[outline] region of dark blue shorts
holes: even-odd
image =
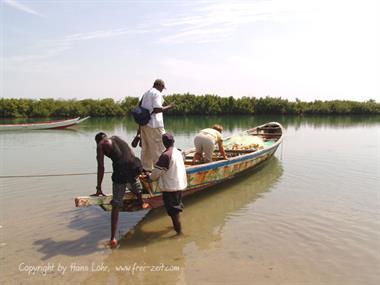
[[[138,179],[134,179],[127,183],[117,183],[113,182],[113,186],[112,190],[113,194],[113,198],[110,203],[114,207],[119,207],[119,208],[123,207],[123,198],[127,187],[132,193],[136,194],[141,193],[142,187]]]
[[[180,212],[182,212],[184,207],[182,201],[182,191],[176,191],[172,192],[162,192],[162,195],[165,207],[168,214],[170,216],[177,214]]]

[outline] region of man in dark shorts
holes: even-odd
[[[153,180],[159,180],[159,186],[161,190],[164,203],[167,213],[171,217],[174,228],[178,236],[182,234],[182,228],[180,220],[180,211],[181,213],[183,208],[182,199],[182,191],[186,190],[187,186],[187,178],[185,166],[182,154],[174,145],[174,139],[172,135],[167,133],[162,136],[162,140],[166,150],[161,155],[155,165],[149,178]]]
[[[97,182],[96,193],[91,196],[105,196],[101,187],[104,175],[104,156],[109,157],[113,163],[113,172],[112,176],[113,186],[113,198],[111,202],[112,206],[111,221],[111,232],[110,247],[113,248],[117,247],[118,242],[115,237],[118,223],[120,209],[123,205],[123,197],[127,187],[132,192],[135,194],[142,208],[149,208],[148,204],[143,202],[141,191],[142,187],[137,177],[141,174],[142,168],[141,161],[135,156],[132,150],[124,140],[116,136],[108,137],[105,133],[101,132],[94,137],[97,144],[97,162],[98,166],[97,173]]]

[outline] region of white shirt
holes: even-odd
[[[163,117],[163,113],[162,112],[158,113],[154,113],[152,114],[154,108],[162,108],[163,106],[164,100],[161,92],[153,87],[152,88],[145,93],[144,93],[142,102],[141,107],[148,109],[151,114],[151,118],[147,125],[152,128],[163,128],[164,126]]]
[[[187,187],[187,179],[186,170],[182,154],[177,148],[173,147],[173,150],[169,166],[169,168],[167,169],[158,168],[155,166],[150,177],[153,180],[159,179],[159,186],[162,192],[166,192],[179,191],[185,190]]]
[[[208,135],[212,137],[214,139],[215,143],[223,142],[223,140],[222,136],[220,132],[216,130],[211,128],[207,128],[200,131],[200,133],[204,135]]]

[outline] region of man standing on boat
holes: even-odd
[[[142,145],[141,154],[142,165],[144,170],[148,171],[152,171],[153,165],[158,159],[161,154],[165,149],[162,143],[162,135],[165,133],[163,117],[163,112],[176,106],[173,103],[166,106],[163,106],[164,101],[162,93],[163,89],[165,89],[165,85],[164,81],[160,79],[156,79],[154,82],[153,87],[146,92],[142,97],[140,106],[150,111],[151,117],[147,125],[141,126],[139,131],[141,136]]]
[[[162,136],[162,142],[166,149],[161,155],[156,163],[152,172],[149,177],[151,180],[155,180],[159,179],[159,186],[161,190],[164,203],[167,213],[171,217],[174,228],[178,236],[182,234],[182,228],[180,220],[180,213],[183,209],[182,198],[182,191],[187,188],[187,178],[185,166],[182,154],[174,145],[174,139],[172,135],[167,133]]]
[[[111,202],[112,207],[111,220],[111,235],[110,244],[111,248],[115,248],[118,243],[115,237],[119,218],[119,211],[123,204],[123,198],[127,187],[135,194],[142,208],[147,208],[149,205],[143,202],[141,191],[142,188],[138,178],[142,170],[141,162],[134,154],[132,150],[124,140],[116,136],[108,137],[105,133],[101,132],[94,137],[97,144],[97,162],[98,166],[97,171],[97,182],[96,193],[91,196],[105,196],[102,190],[102,183],[104,175],[104,156],[109,157],[113,163],[113,172],[112,176],[113,186],[113,198]]]

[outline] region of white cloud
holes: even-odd
[[[296,0],[274,0],[272,1],[225,1],[197,2],[187,8],[185,12],[181,13],[162,22],[161,26],[169,31],[169,35],[160,39],[161,42],[169,43],[202,42],[221,40],[229,37],[235,31],[247,24],[262,21],[270,21],[275,22],[299,19],[304,19],[314,12],[316,6],[316,2]],[[172,33],[170,35],[170,29],[172,29]]]
[[[3,0],[3,3],[11,7],[24,12],[31,14],[36,16],[43,17],[43,15],[31,8],[14,0]]]
[[[41,70],[46,70],[47,60],[53,57],[61,55],[64,52],[71,49],[80,42],[84,41],[100,39],[107,39],[130,34],[142,34],[148,31],[144,29],[140,29],[118,28],[120,29],[103,30],[88,32],[71,34],[66,36],[61,39],[47,40],[40,42],[38,47],[34,48],[40,52],[38,53],[14,56],[10,56],[4,60],[8,69],[11,70],[20,70],[20,68],[24,71],[31,71],[35,72]]]
[[[81,33],[74,34],[66,36],[65,40],[70,41],[80,41],[84,40],[101,39],[109,38],[130,34],[139,34],[149,32],[149,30],[143,29],[142,29],[120,28],[119,29],[103,30],[91,32]]]
[[[189,42],[190,38],[192,43],[205,43],[216,42],[225,39],[229,38],[232,36],[234,29],[230,27],[218,27],[213,28],[207,28],[199,29],[201,28],[190,29],[184,30],[178,33],[163,37],[158,42],[167,43],[184,43]]]

